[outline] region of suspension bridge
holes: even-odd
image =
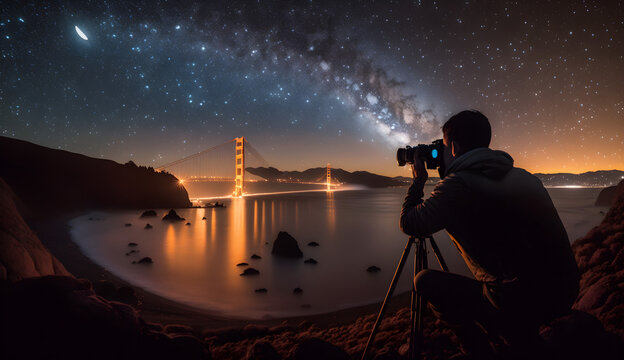
[[[231,182],[233,190],[231,196],[240,197],[246,193],[245,188],[246,183],[251,182],[266,181],[262,178],[251,173],[246,169],[260,167],[269,167],[269,163],[264,158],[244,137],[238,137],[231,140],[177,160],[167,163],[155,169],[159,171],[165,171],[174,175],[183,183],[188,182]],[[325,185],[327,191],[332,191],[331,168],[328,163],[326,176],[314,185]]]

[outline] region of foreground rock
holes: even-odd
[[[171,209],[162,219],[162,220],[171,221],[183,221],[186,219],[184,218],[179,216],[175,211],[176,210]]]
[[[584,311],[597,317],[602,323],[607,331],[614,332],[624,339],[624,285],[624,233],[624,180],[618,184],[615,193],[615,199],[612,206],[599,226],[595,227],[584,237],[576,241],[572,246],[581,274],[580,287],[581,291],[573,308]]]
[[[130,306],[116,301],[108,301],[96,295],[89,281],[65,276],[48,276],[22,280],[9,285],[0,295],[0,358],[5,359],[119,359],[127,360],[146,359],[191,359],[204,360],[211,359],[210,351],[200,340],[187,334],[174,334],[162,332],[162,327],[148,324],[140,318],[136,310]],[[121,296],[125,296],[123,292],[130,292],[120,288]]]
[[[0,177],[0,280],[15,281],[26,278],[47,275],[70,275],[63,265],[52,255],[28,226],[18,211],[14,201],[15,195],[6,183]]]
[[[303,257],[303,254],[299,247],[296,239],[286,232],[279,232],[277,237],[273,244],[272,254],[277,256],[291,258],[298,258]]]

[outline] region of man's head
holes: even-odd
[[[444,155],[447,168],[454,159],[471,150],[482,147],[489,147],[491,139],[491,127],[488,118],[478,111],[474,110],[466,110],[452,116],[442,127],[445,147]]]

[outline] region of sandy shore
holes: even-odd
[[[213,312],[188,306],[159,296],[132,285],[112,274],[99,265],[93,262],[81,252],[78,246],[71,239],[69,221],[84,213],[69,213],[55,216],[27,221],[31,228],[35,231],[42,242],[65,266],[75,277],[88,279],[93,282],[100,280],[108,280],[119,286],[133,286],[141,302],[138,308],[143,318],[147,321],[165,324],[182,324],[190,326],[198,330],[215,329],[234,327],[243,327],[249,324],[271,326],[285,323],[294,326],[304,321],[308,321],[322,328],[351,323],[361,316],[379,312],[380,303],[361,306],[324,314],[264,320],[225,317]],[[388,310],[393,311],[408,305],[410,293],[406,292],[395,296],[392,300]],[[380,295],[381,302],[385,293]]]

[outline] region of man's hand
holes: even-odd
[[[428,178],[428,174],[424,163],[420,157],[419,151],[416,149],[414,152],[414,157],[412,166],[412,170],[414,181],[415,182],[422,185],[424,187],[425,182]]]

